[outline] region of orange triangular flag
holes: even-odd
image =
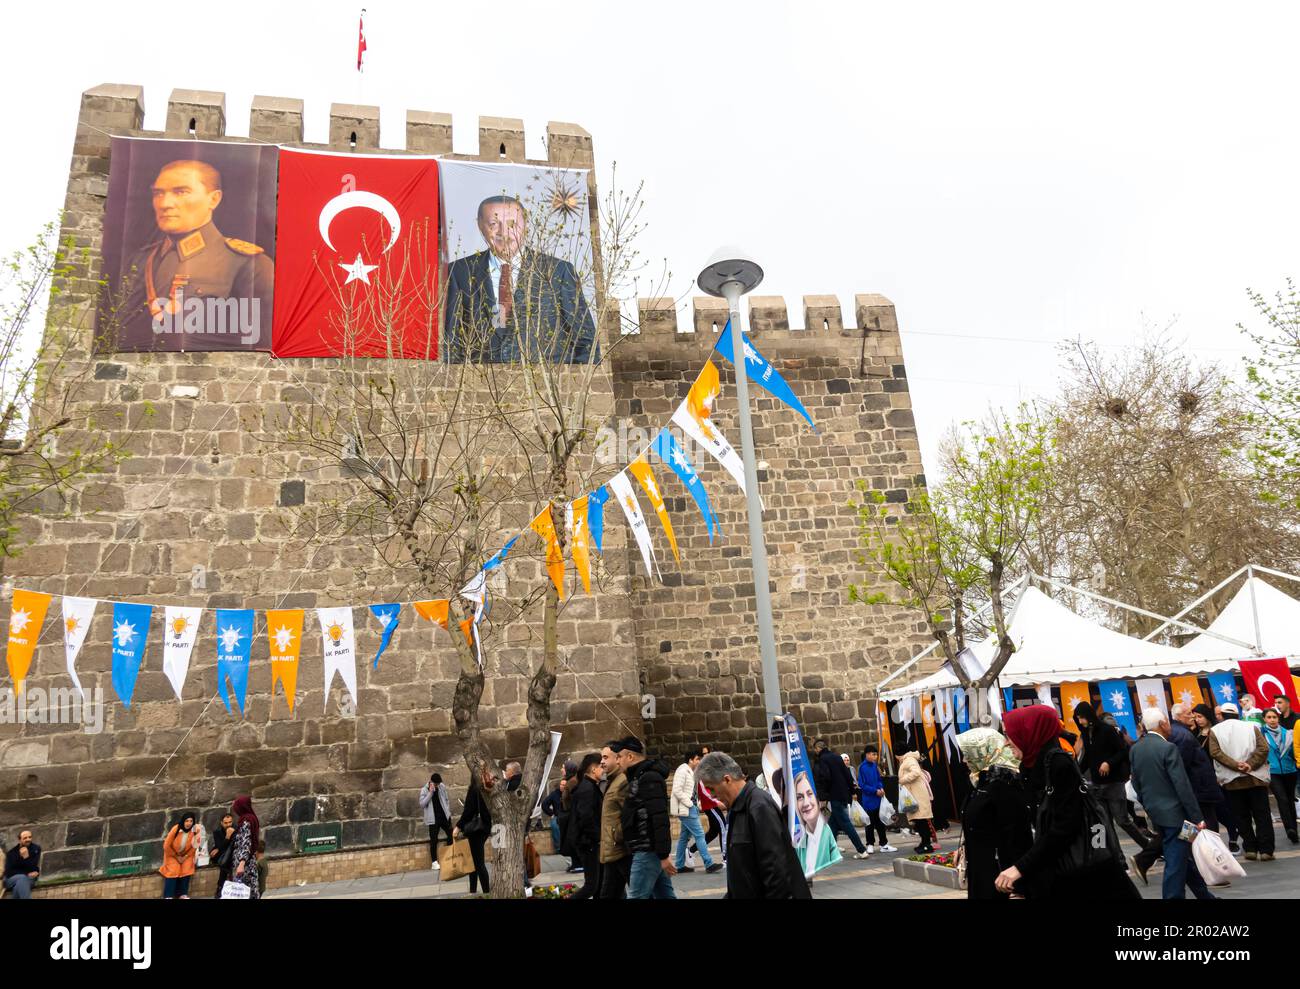
[[[547,546],[547,570],[562,601],[564,597],[563,583],[565,568],[564,558],[560,549],[551,513],[550,504],[530,523],[530,528],[544,540]]]
[[[629,464],[628,468],[637,479],[646,493],[664,528],[671,548],[678,563],[680,563],[680,557],[674,531],[666,509],[662,494],[652,470],[643,453]]]
[[[282,683],[286,700],[292,714],[294,706],[297,674],[300,656],[304,615],[303,610],[270,610],[266,612],[267,632],[269,640],[272,675],[272,692],[277,681]]]
[[[473,617],[471,616],[459,623],[459,626],[464,635],[471,650],[474,650],[474,641],[472,631],[473,621]]]
[[[566,514],[568,518],[568,529],[570,537],[572,556],[586,592],[590,595],[590,562],[588,520],[588,497],[584,495],[568,506]]]
[[[419,615],[429,620],[434,621],[446,630],[449,630],[449,600],[445,599],[413,602],[413,607]]]
[[[14,693],[21,695],[51,599],[51,594],[16,589],[13,594],[6,659],[9,672],[14,682]]]

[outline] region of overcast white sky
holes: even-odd
[[[1058,359],[1052,342],[1080,334],[1115,347],[1130,344],[1147,322],[1177,321],[1177,332],[1202,358],[1237,363],[1244,346],[1234,324],[1251,316],[1244,288],[1272,290],[1300,268],[1296,255],[1300,129],[1295,126],[1300,8],[1295,5],[958,3],[556,3],[367,3],[368,62],[361,92],[354,63],[359,3],[116,4],[102,1],[11,5],[5,12],[7,47],[0,74],[11,103],[3,173],[0,251],[20,248],[61,205],[80,91],[105,81],[144,85],[147,128],[161,130],[173,87],[226,91],[229,134],[245,134],[254,93],[305,99],[307,141],[326,141],[331,101],[379,104],[383,145],[402,147],[407,108],[451,112],[457,151],[476,152],[478,114],[524,118],[530,156],[541,157],[547,120],[577,121],[593,133],[601,180],[617,160],[621,184],[645,180],[648,257],[669,260],[673,295],[689,296],[692,277],[719,242],[743,243],[766,268],[762,293],[785,295],[797,323],[803,293],[836,293],[850,314],[855,292],[881,292],[896,302],[926,463],[948,422],[1052,390]]]

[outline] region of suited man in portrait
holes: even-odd
[[[484,199],[478,207],[477,226],[488,248],[453,262],[449,268],[445,314],[446,353],[449,361],[508,363],[525,360],[583,364],[599,357],[594,320],[574,266],[567,261],[525,246],[528,216],[517,197],[501,195]]]

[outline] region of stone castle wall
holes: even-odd
[[[93,376],[77,400],[118,405],[138,427],[127,459],[23,525],[30,548],[6,568],[12,585],[56,594],[28,684],[45,690],[69,686],[58,635],[58,594],[86,595],[103,601],[77,665],[84,685],[104,690],[104,732],[85,735],[77,725],[0,725],[0,833],[10,840],[30,825],[45,849],[47,875],[98,874],[110,846],[157,841],[175,810],[197,807],[210,825],[238,792],[253,793],[271,855],[291,853],[303,824],[340,821],[344,848],[406,843],[422,837],[415,795],[431,770],[442,771],[457,796],[467,778],[449,718],[457,665],[450,641],[409,612],[376,670],[368,662],[378,640],[368,616],[358,609],[358,703],[353,711],[321,686],[320,636],[307,616],[294,714],[271,684],[265,635],[255,639],[246,715],[230,715],[214,697],[216,667],[210,616],[195,651],[183,700],[177,701],[161,671],[158,611],[130,710],[118,703],[109,683],[111,600],[205,607],[299,608],[412,599],[400,585],[358,584],[357,574],[377,562],[370,542],[347,539],[312,545],[294,534],[294,512],[339,483],[266,443],[289,409],[338,372],[339,362],[327,359],[277,360],[265,354],[118,354],[93,357]],[[806,331],[791,331],[780,299],[754,298],[749,313],[759,346],[781,369],[822,429],[815,436],[797,415],[755,389],[755,423],[772,566],[783,692],[810,735],[828,734],[837,746],[858,745],[869,735],[869,684],[920,642],[917,626],[892,613],[849,604],[845,584],[857,578],[853,515],[845,506],[851,479],[863,475],[901,500],[923,483],[892,304],[878,296],[858,296],[856,329],[845,329],[834,298],[805,297]],[[666,584],[649,586],[620,519],[607,526],[604,586],[570,601],[559,623],[563,663],[552,712],[566,755],[633,731],[670,750],[702,740],[730,747],[752,761],[764,735],[742,500],[720,468],[700,463],[723,533],[713,547],[676,480],[666,482],[684,562],[678,571],[665,544],[656,545]],[[641,333],[618,342],[594,383],[604,415],[645,427],[664,424],[704,358],[720,310],[704,299],[693,306],[696,334],[677,334],[673,309],[659,300],[641,300]],[[109,169],[109,134],[143,134],[143,96],[138,87],[101,86],[84,93],[69,178],[63,230],[98,258]],[[541,643],[518,625],[491,646],[481,717],[491,749],[499,759],[523,753],[526,671],[536,665]],[[165,136],[227,139],[222,94],[176,90],[169,101]],[[248,139],[303,147],[302,101],[255,97]],[[331,106],[330,149],[380,148],[376,107]],[[525,161],[521,120],[479,118],[480,160]],[[406,151],[451,155],[450,117],[412,110],[407,116]],[[574,124],[547,127],[550,163],[582,167],[594,164],[591,137]],[[525,559],[512,570],[511,583],[545,580],[541,566]],[[735,438],[734,426],[724,391],[719,420]]]

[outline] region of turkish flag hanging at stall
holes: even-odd
[[[1300,701],[1286,658],[1273,658],[1269,659],[1238,660],[1245,686],[1245,692],[1253,695],[1259,708],[1272,706],[1276,697],[1285,695],[1290,699],[1293,708],[1300,708]]]
[[[436,359],[438,355],[439,196],[437,162],[430,157],[361,155],[281,149],[277,214],[276,273],[272,351],[277,357],[349,356]]]

